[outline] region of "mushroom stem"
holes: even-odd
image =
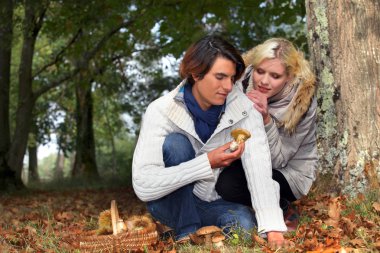
[[[205,237],[205,244],[206,246],[210,246],[212,243],[212,239],[211,241],[212,235],[213,234],[206,234]]]

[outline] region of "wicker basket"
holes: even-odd
[[[142,251],[147,248],[154,244],[158,241],[158,233],[155,225],[145,229],[135,231],[123,232],[118,232],[116,222],[119,218],[115,200],[111,201],[111,214],[113,229],[113,235],[96,235],[96,231],[91,231],[79,237],[79,249],[83,252],[127,252]]]
[[[82,237],[80,240],[79,249],[83,252],[131,252],[141,250],[157,242],[158,235],[156,230],[152,232],[143,234],[129,233],[123,233],[116,235],[93,235]]]

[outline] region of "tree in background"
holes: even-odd
[[[10,90],[11,54],[12,46],[13,24],[13,0],[0,1],[0,188],[2,188],[8,184],[8,180],[14,178],[14,172],[8,167],[8,153],[11,145],[10,130],[9,107],[10,109]]]
[[[362,192],[369,188],[379,189],[380,171],[380,34],[380,2],[375,0],[369,1],[344,1],[308,0],[306,6],[308,18],[308,37],[311,56],[318,79],[319,88],[318,93],[319,110],[318,115],[318,132],[321,173],[330,172],[336,176],[337,188],[351,194]]]
[[[96,1],[46,1],[1,1],[0,6],[1,11],[0,42],[1,66],[6,66],[0,69],[1,77],[0,116],[1,128],[0,155],[0,171],[17,184],[21,184],[21,173],[29,136],[35,115],[41,119],[45,117],[36,111],[38,102],[56,107],[56,102],[51,95],[55,90],[70,90],[82,83],[81,77],[85,77],[87,87],[86,91],[92,93],[97,92],[97,87],[103,90],[118,90],[121,107],[115,107],[113,114],[131,113],[137,123],[146,104],[162,94],[164,90],[177,83],[176,77],[169,77],[156,65],[164,55],[178,59],[189,44],[207,33],[219,33],[234,42],[243,50],[271,36],[286,35],[291,32],[294,40],[302,37],[302,33],[293,32],[302,29],[304,21],[303,1],[290,1],[279,4],[268,1],[231,1],[228,9],[218,1],[131,1],[127,3],[118,0]],[[86,103],[89,96],[77,96],[77,104]],[[137,66],[145,71],[133,75],[129,70]],[[72,117],[67,117],[66,128],[73,128]],[[74,144],[73,153],[83,144],[83,139]],[[116,73],[110,81],[105,78],[104,73]],[[110,95],[99,99],[114,98],[113,92],[104,92]],[[98,108],[99,100],[93,100],[93,108]],[[94,121],[89,120],[87,129],[89,132]],[[74,140],[75,136],[66,136],[61,139]],[[93,148],[83,150],[93,153]],[[39,138],[36,143],[44,143]],[[123,112],[123,108],[132,110]],[[65,94],[76,94],[64,91]]]

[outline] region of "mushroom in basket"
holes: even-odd
[[[231,133],[232,138],[233,136],[234,141],[231,142],[230,147],[230,151],[232,152],[236,150],[240,144],[244,142],[251,137],[251,133],[246,130],[241,128],[236,128],[238,129],[234,129]]]

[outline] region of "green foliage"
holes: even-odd
[[[349,212],[353,211],[360,215],[362,217],[364,217],[370,219],[374,219],[379,216],[374,212],[373,207],[374,203],[379,201],[380,199],[380,193],[378,189],[374,189],[356,198],[350,199],[352,200],[347,201],[347,210],[345,210],[345,213],[349,213]]]
[[[233,227],[232,227],[227,235],[227,242],[229,245],[236,246],[242,246],[247,247],[251,245],[252,245],[252,241],[251,232],[253,231],[248,231],[239,226],[235,226]]]
[[[38,173],[41,180],[44,181],[49,181],[53,179],[54,177],[54,173],[57,156],[56,154],[52,154],[48,156],[39,161],[38,169]]]
[[[118,177],[123,181],[124,181],[124,185],[131,185],[132,174],[132,160],[135,143],[135,138],[127,137],[128,138],[118,139],[115,140],[115,153],[112,153],[112,148],[105,143],[97,146],[97,162],[99,170],[99,174],[103,177],[107,178]],[[99,138],[96,140],[100,140]]]
[[[79,84],[78,74],[85,76],[91,85],[94,101],[94,122],[99,168],[100,173],[112,174],[110,168],[128,178],[130,173],[131,155],[134,147],[116,141],[125,139],[128,134],[137,135],[142,114],[150,102],[177,85],[180,81],[177,72],[179,61],[189,45],[207,33],[219,34],[227,38],[243,52],[270,37],[283,36],[295,42],[301,49],[306,50],[305,23],[305,1],[297,0],[280,1],[276,0],[227,1],[223,4],[215,0],[183,1],[165,0],[136,1],[126,1],[111,0],[101,1],[47,0],[33,3],[33,8],[38,9],[37,14],[44,13],[41,22],[41,28],[37,37],[31,67],[33,80],[32,89],[36,102],[33,114],[36,127],[35,140],[39,145],[49,142],[52,134],[56,134],[58,147],[67,155],[75,151],[76,119],[74,86]],[[25,22],[25,2],[17,1],[14,7],[11,73],[10,102],[11,128],[15,130],[16,124],[17,106],[22,93],[19,89],[19,66],[22,58],[23,34],[29,35],[26,29],[31,25]],[[50,158],[50,162],[43,162],[40,171],[42,178],[51,178],[54,165],[54,158]],[[164,68],[162,58],[172,59],[169,68]],[[131,117],[131,124],[127,125],[123,122],[122,114]]]
[[[103,182],[94,182],[93,187],[100,187],[108,185],[108,182],[111,185],[131,185],[131,173],[132,159],[135,143],[135,138],[126,134],[124,131],[117,136],[114,136],[115,152],[113,153],[112,148],[107,137],[101,136],[100,132],[96,143],[98,170]],[[68,153],[68,155],[65,159],[63,174],[63,179],[56,179],[55,178],[55,173],[57,154],[55,153],[44,158],[39,161],[39,173],[42,183],[46,185],[42,188],[48,188],[53,187],[57,180],[59,181],[62,188],[67,188],[79,186],[84,183],[80,180],[74,180],[70,178],[71,172],[71,165],[72,154]],[[38,185],[28,185],[32,188],[39,188],[43,186]],[[90,186],[90,183],[86,183],[87,186]]]

